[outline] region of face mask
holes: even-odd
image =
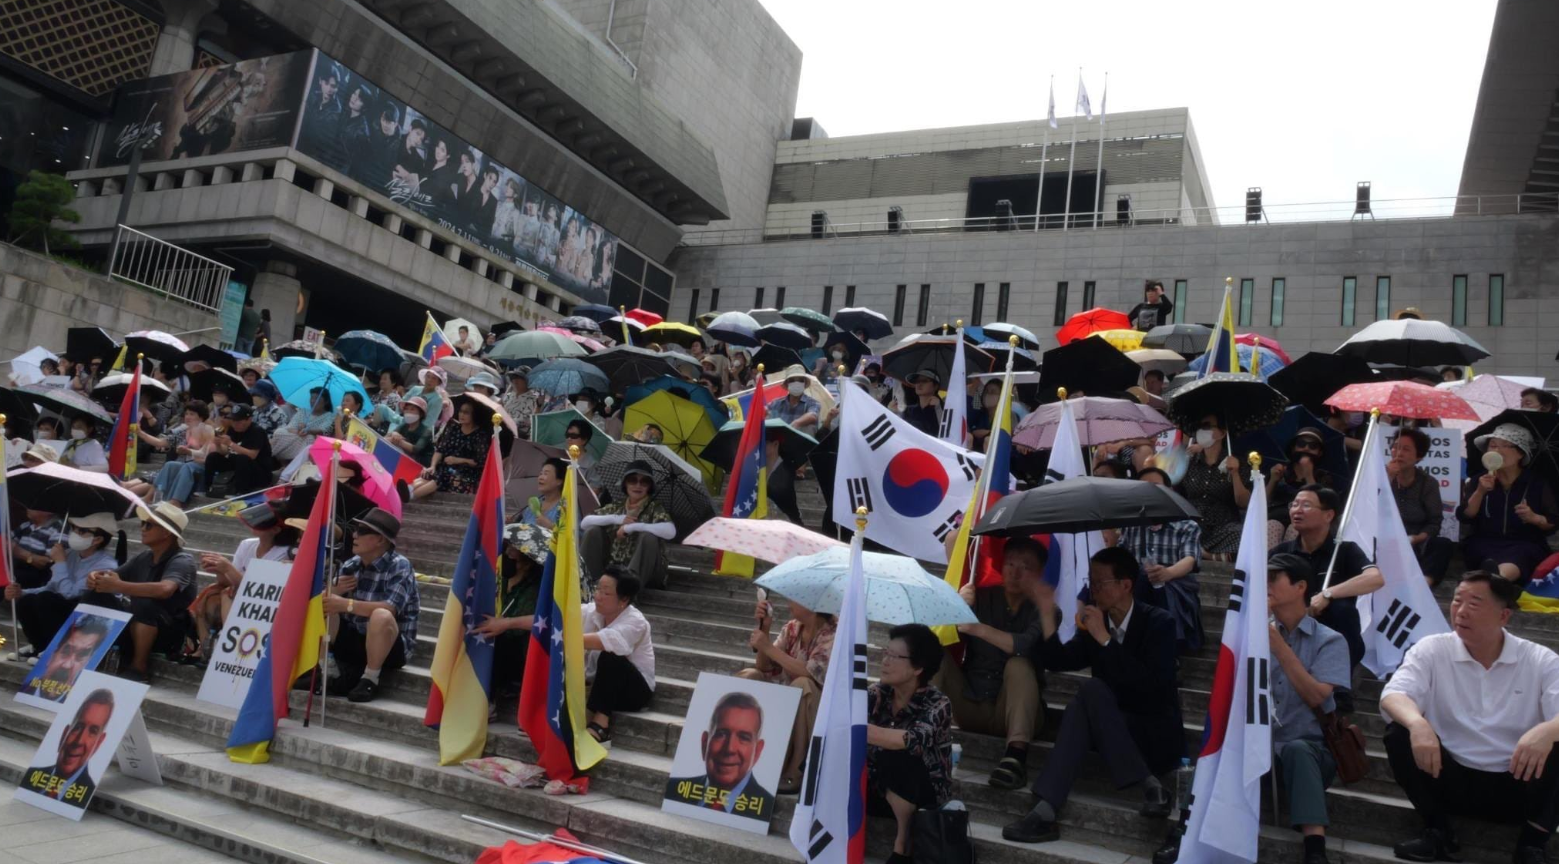
[[[51,431],[39,430],[36,434],[36,440],[54,440],[54,433]]]
[[[84,440],[87,436],[87,431],[82,429],[71,429],[71,437],[76,440]]]
[[[70,549],[79,553],[87,550],[92,545],[92,538],[81,534],[71,533],[67,541],[68,545]]]
[[[1215,442],[1214,430],[1206,429],[1200,429],[1196,432],[1195,439],[1196,443],[1205,449],[1211,447]]]
[[[581,400],[574,403],[574,408],[582,414],[589,415],[591,406],[588,401]]]
[[[404,412],[403,417],[404,421],[410,424],[420,423],[421,415],[415,412]]]
[[[805,392],[806,386],[803,382],[793,382],[787,385],[787,388],[790,395],[799,397]]]
[[[845,357],[845,353],[841,351],[833,351],[832,354],[833,359],[837,361],[842,361]]]

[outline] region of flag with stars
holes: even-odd
[[[752,399],[750,403],[733,465],[733,474],[728,482],[722,515],[735,518],[764,519],[767,515],[767,459],[765,434],[767,406],[766,399]],[[722,551],[717,554],[715,574],[751,578],[754,574],[754,563],[751,557]]]
[[[577,466],[571,464],[564,477],[562,512],[554,530],[554,547],[542,574],[520,698],[518,722],[537,752],[537,761],[550,780],[573,781],[578,773],[594,766],[607,756],[605,749],[586,731],[585,700],[585,672],[579,572]]]
[[[450,589],[431,666],[432,685],[424,719],[425,725],[439,729],[440,765],[448,765],[480,757],[486,742],[493,660],[495,647],[493,637],[476,632],[476,628],[497,611],[499,553],[504,520],[502,458],[495,430]]]

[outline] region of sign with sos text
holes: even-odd
[[[261,657],[266,650],[274,616],[291,568],[291,563],[256,559],[250,563],[236,593],[229,613],[217,635],[209,664],[197,696],[200,700],[237,709],[241,708]]]

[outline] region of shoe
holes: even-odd
[[[149,671],[142,671],[131,668],[126,668],[119,671],[118,677],[131,682],[150,685],[151,679]]]
[[[1330,860],[1323,849],[1317,851],[1306,851],[1303,855],[1302,860],[1302,864],[1330,864]]]
[[[1022,762],[1015,757],[1008,756],[1002,759],[989,777],[988,784],[994,788],[1006,790],[1013,790],[1021,788],[1027,784],[1026,768]]]
[[[17,651],[18,659],[24,660],[37,658],[39,652],[35,646],[29,645]]]
[[[1166,819],[1171,815],[1173,808],[1173,800],[1169,790],[1160,785],[1146,788],[1144,792],[1144,802],[1138,813],[1144,817],[1160,819]]]
[[[781,795],[799,795],[803,779],[799,777],[793,778],[782,778],[777,788],[777,793]]]
[[[34,656],[26,659],[26,664],[30,667],[35,667],[38,662],[38,657]]]
[[[893,852],[885,860],[885,864],[913,864],[913,858],[909,856]]]
[[[1462,861],[1458,843],[1452,835],[1439,829],[1427,828],[1419,837],[1396,844],[1393,849],[1395,855],[1398,859],[1417,862],[1428,862],[1443,861],[1458,862]]]
[[[349,701],[355,703],[365,703],[373,701],[376,697],[379,687],[378,683],[364,677],[360,679],[347,695]]]
[[[1178,861],[1181,842],[1181,831],[1178,827],[1172,828],[1163,845],[1152,854],[1152,864],[1174,864]]]
[[[1545,848],[1540,846],[1521,845],[1517,847],[1512,858],[1513,864],[1543,864],[1547,861]]]
[[[1006,825],[1002,830],[1003,838],[1012,842],[1029,843],[1051,842],[1059,839],[1059,830],[1056,823],[1042,818],[1032,811],[1018,821]]]

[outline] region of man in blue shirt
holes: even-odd
[[[816,430],[820,415],[820,406],[815,400],[805,395],[810,379],[794,365],[786,379],[787,395],[771,403],[766,407],[769,414],[784,421],[800,431],[810,434]]]

